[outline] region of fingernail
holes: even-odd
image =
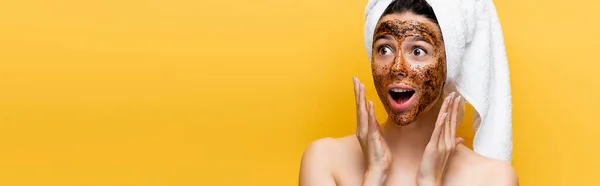
[[[459,95],[457,99],[458,103],[460,104],[462,101],[462,96]]]
[[[456,92],[452,92],[450,96],[451,97],[449,101],[449,103],[452,102],[452,99],[453,101],[456,96]]]
[[[463,142],[464,140],[462,137],[459,142],[459,144]]]

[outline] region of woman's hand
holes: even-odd
[[[445,99],[440,111],[435,127],[429,142],[426,147],[421,163],[416,180],[418,186],[438,186],[442,185],[443,177],[446,171],[448,162],[450,157],[454,151],[456,146],[461,143],[464,139],[455,137],[457,125],[457,118],[459,103],[461,100],[461,95],[454,99],[455,93],[453,92]]]
[[[367,109],[365,97],[365,87],[358,79],[354,77],[354,87],[357,116],[357,126],[356,135],[360,144],[367,165],[367,169],[363,181],[363,186],[369,185],[378,186],[382,185],[387,177],[390,167],[392,159],[391,152],[384,139],[381,133],[380,127],[376,120],[373,107],[373,103],[369,100]]]

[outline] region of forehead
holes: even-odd
[[[407,22],[413,24],[417,24],[422,26],[426,28],[439,38],[441,38],[441,32],[439,28],[436,23],[435,23],[426,17],[424,16],[415,14],[410,12],[400,14],[396,13],[390,14],[384,16],[378,21],[377,26],[375,31],[377,32],[379,27],[383,24],[394,24],[398,25],[402,22]]]

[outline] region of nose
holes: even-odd
[[[392,62],[391,72],[393,75],[398,76],[406,76],[407,71],[406,70],[407,66],[407,62],[406,61],[402,56],[401,54],[398,54],[394,60],[393,64]]]

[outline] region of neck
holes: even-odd
[[[425,148],[429,141],[433,132],[439,111],[441,107],[441,99],[438,99],[435,105],[428,111],[421,116],[415,121],[405,126],[398,125],[393,119],[389,118],[385,123],[382,133],[392,153],[394,160],[400,160],[408,162],[420,162]]]

